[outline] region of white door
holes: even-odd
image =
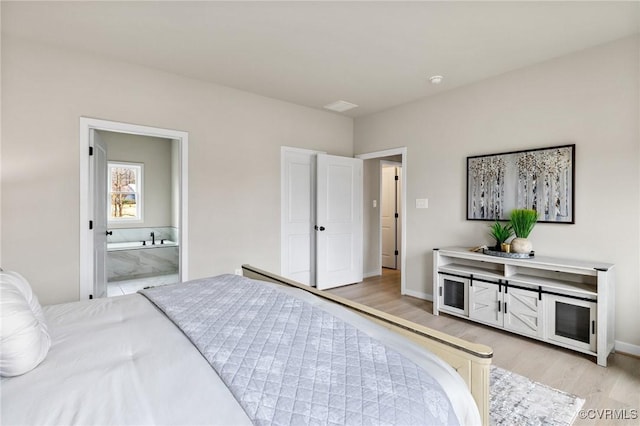
[[[90,174],[92,181],[93,199],[93,241],[94,281],[93,298],[106,297],[107,282],[106,265],[107,233],[107,200],[108,196],[107,191],[107,148],[105,143],[101,139],[98,133],[93,128],[90,132],[90,146],[93,152],[90,163]]]
[[[315,231],[316,237],[316,285],[318,289],[325,289],[362,281],[363,275],[363,222],[362,215],[363,161],[359,159],[317,154],[316,217]]]
[[[315,285],[315,238],[313,228],[315,221],[315,173],[316,151],[283,147],[281,153],[281,275],[307,285]]]
[[[387,268],[398,269],[399,244],[399,191],[399,168],[391,163],[385,164],[383,161],[381,169],[381,256],[381,266]]]

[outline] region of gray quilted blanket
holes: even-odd
[[[192,282],[140,291],[158,307],[180,328],[209,362],[231,391],[254,424],[265,425],[331,424],[416,425],[458,424],[452,406],[441,387],[427,372],[405,357],[350,325],[317,307],[261,282],[234,275],[221,276]]]

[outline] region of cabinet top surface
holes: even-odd
[[[487,262],[491,262],[499,264],[507,264],[521,266],[534,265],[558,266],[562,266],[588,270],[608,270],[614,266],[614,264],[608,263],[588,261],[555,257],[541,256],[536,255],[532,258],[508,258],[493,256],[482,253],[470,251],[470,248],[460,247],[447,247],[438,249],[441,255],[446,255]]]

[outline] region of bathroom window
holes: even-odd
[[[109,203],[108,221],[113,222],[127,221],[140,222],[143,220],[142,210],[143,200],[143,163],[108,162],[108,181]]]

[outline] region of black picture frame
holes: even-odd
[[[539,214],[538,222],[549,223],[575,224],[575,144],[564,145],[467,157],[467,220],[496,221],[504,221],[509,220],[510,211],[514,209],[528,208],[537,210]]]

